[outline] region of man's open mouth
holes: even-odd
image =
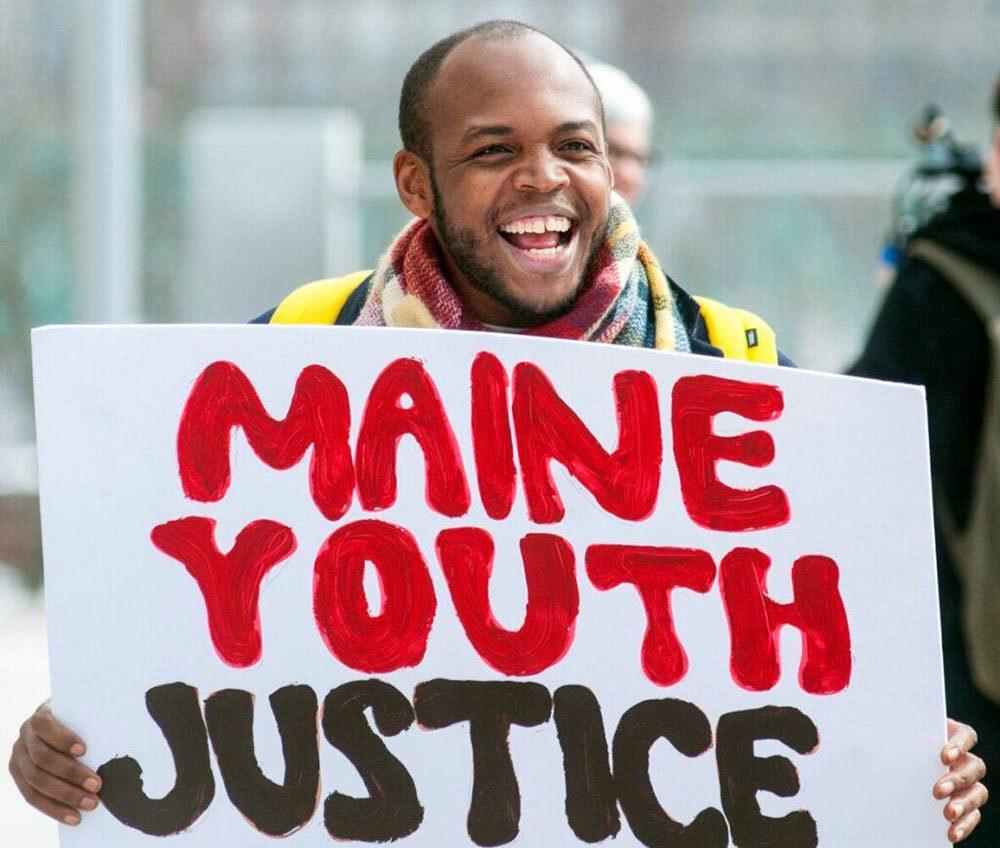
[[[555,258],[563,254],[575,235],[576,223],[570,218],[560,215],[546,215],[520,218],[501,225],[498,229],[499,234],[510,244],[531,259],[542,260]]]

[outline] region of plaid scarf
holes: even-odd
[[[615,193],[593,271],[569,313],[527,331],[531,334],[573,340],[584,340],[685,352],[690,352],[690,341],[671,294],[669,284],[655,256],[639,238],[638,226],[626,203]],[[357,319],[355,325],[480,330],[488,329],[467,312],[458,296],[443,275],[437,239],[426,220],[414,220],[401,232],[379,262],[367,299]]]

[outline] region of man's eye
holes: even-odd
[[[564,145],[563,148],[572,152],[577,152],[592,151],[596,148],[588,142],[581,140],[571,140]]]
[[[498,154],[508,152],[508,148],[506,146],[498,144],[494,144],[476,151],[473,155],[477,157],[489,156]]]

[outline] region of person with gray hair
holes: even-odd
[[[589,62],[586,67],[599,90],[605,109],[607,151],[614,178],[615,190],[633,207],[643,195],[647,181],[647,170],[652,158],[651,137],[654,115],[649,95],[624,71],[607,63]]]

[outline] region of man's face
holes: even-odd
[[[596,94],[585,75],[571,57],[545,37],[530,35],[523,38],[498,41],[468,40],[455,49],[442,65],[428,95],[427,109],[431,124],[433,212],[430,222],[441,244],[450,281],[481,318],[492,323],[530,326],[568,311],[585,282],[589,264],[601,241],[609,209],[612,181],[606,157]]]
[[[607,142],[609,158],[614,177],[615,188],[628,203],[634,206],[642,197],[646,183],[646,173],[650,158],[650,129],[647,123],[640,121],[634,121],[607,125]]]

